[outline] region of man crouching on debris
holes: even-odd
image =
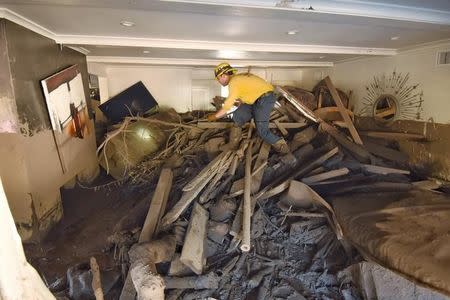
[[[233,120],[237,126],[241,127],[253,117],[256,125],[257,132],[262,139],[273,146],[276,151],[283,154],[289,154],[289,147],[284,139],[272,133],[269,129],[269,121],[270,115],[276,101],[273,91],[274,87],[269,83],[257,76],[249,73],[241,74],[236,74],[237,70],[233,68],[227,63],[221,63],[214,70],[216,78],[222,86],[229,86],[229,96],[225,101],[223,106],[219,111],[214,114],[208,115],[208,121],[212,122],[225,116],[227,112],[236,102],[240,103],[239,107],[233,113]]]

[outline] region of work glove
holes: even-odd
[[[209,114],[207,117],[208,122],[213,122],[217,120],[217,116],[216,118],[215,114]]]

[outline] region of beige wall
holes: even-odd
[[[329,72],[332,79],[336,86],[346,91],[351,90],[353,91],[352,103],[355,104],[355,111],[357,112],[361,109],[362,100],[366,93],[365,87],[372,82],[374,76],[386,73],[387,76],[395,70],[400,73],[409,73],[410,77],[409,84],[420,84],[418,88],[423,90],[424,96],[423,111],[421,120],[425,121],[432,120],[437,123],[450,123],[450,65],[442,66],[437,66],[437,52],[444,50],[450,51],[450,42],[447,42],[414,50],[404,51],[393,57],[377,57],[346,62],[336,64]]]
[[[93,63],[88,63],[89,72],[101,76],[106,75],[109,96],[112,97],[138,81],[142,81],[161,106],[174,108],[179,112],[201,109],[214,109],[209,103],[211,98],[220,94],[220,86],[215,80],[213,74],[213,68],[201,67],[149,66],[113,65]],[[252,68],[251,72],[259,76],[276,85],[291,85],[303,87],[305,84],[312,85],[312,80],[307,77],[315,75],[313,69],[289,68]],[[246,72],[248,69],[239,69],[239,72]]]

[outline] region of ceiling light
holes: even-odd
[[[394,36],[389,39],[393,40],[398,40],[401,38],[398,36]]]
[[[294,35],[298,33],[298,30],[292,30],[285,32],[289,35]]]
[[[147,50],[144,50],[143,53],[145,54],[149,54],[151,52]]]
[[[230,50],[225,49],[223,50],[218,50],[217,53],[217,57],[223,59],[241,59],[245,58],[245,52],[240,51]]]
[[[325,56],[320,56],[319,59],[321,59],[325,58]]]
[[[119,23],[123,26],[127,27],[131,27],[135,26],[135,23],[130,21],[122,21]]]

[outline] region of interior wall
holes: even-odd
[[[85,89],[85,95],[89,96],[88,89],[87,63],[84,55],[66,47],[61,47],[51,40],[9,21],[0,20],[5,33],[9,65],[9,70],[2,69],[2,73],[7,72],[8,76],[0,76],[0,86],[5,86],[9,77],[13,92],[12,102],[17,108],[17,117],[11,116],[7,119],[17,123],[18,130],[14,132],[1,130],[0,135],[0,174],[14,219],[23,240],[28,240],[34,237],[39,238],[51,228],[63,215],[59,188],[78,175],[82,180],[89,181],[98,173],[98,167],[95,151],[95,137],[92,122],[88,122],[92,133],[84,139],[71,138],[52,132],[46,104],[40,85],[41,80],[73,64],[78,64],[81,70]]]
[[[388,57],[376,57],[345,62],[341,63],[337,63],[330,73],[332,79],[336,86],[346,91],[351,89],[353,92],[352,102],[355,106],[355,111],[359,112],[363,105],[362,99],[367,95],[366,86],[373,82],[373,77],[379,75],[384,74],[388,75],[394,71],[405,74],[409,73],[410,77],[409,84],[419,84],[419,89],[423,90],[424,100],[421,121],[433,121],[437,123],[450,123],[450,65],[442,66],[437,66],[437,52],[445,50],[450,52],[450,42],[413,50],[404,51],[394,56]]]
[[[107,64],[100,66],[96,63],[89,63],[89,72],[100,76],[105,69],[109,96],[111,97],[119,93],[138,81],[142,81],[162,107],[171,107],[180,112],[184,112],[192,110],[201,110],[214,109],[210,103],[211,99],[215,96],[221,95],[221,87],[215,79],[213,73],[213,67],[186,67],[164,66],[126,65],[117,65]],[[261,77],[275,85],[292,85],[302,87],[305,85],[312,86],[313,79],[308,78],[316,74],[313,69],[291,68],[250,68],[252,73]],[[248,68],[239,68],[238,72],[247,72]]]

